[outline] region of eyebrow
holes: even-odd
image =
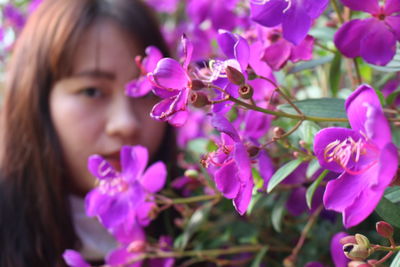
[[[98,70],[88,70],[86,71],[82,71],[78,73],[72,75],[71,77],[90,76],[88,77],[97,78],[103,78],[111,80],[115,80],[116,78],[115,74],[110,72]]]

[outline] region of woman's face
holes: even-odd
[[[126,96],[124,92],[124,85],[137,76],[139,72],[134,63],[134,57],[140,53],[140,46],[127,37],[117,25],[109,21],[102,21],[91,26],[85,33],[81,40],[75,53],[72,75],[56,82],[50,94],[50,110],[53,123],[61,144],[64,155],[76,193],[84,194],[95,186],[95,178],[87,171],[87,158],[93,154],[99,154],[111,163],[115,168],[120,169],[119,152],[121,146],[141,144],[147,147],[151,156],[155,154],[159,147],[164,135],[166,127],[164,123],[153,120],[149,116],[152,107],[157,101],[156,96],[150,95],[136,99]]]

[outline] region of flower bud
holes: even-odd
[[[186,177],[194,179],[198,178],[199,173],[198,172],[197,170],[193,169],[188,169],[184,172],[184,176],[186,176]]]
[[[245,78],[243,74],[238,70],[235,68],[231,66],[227,66],[225,70],[226,72],[227,77],[230,82],[236,85],[243,85],[245,82]]]
[[[129,253],[133,253],[144,252],[146,247],[146,243],[144,241],[140,240],[135,240],[137,241],[134,241],[128,245],[127,250]]]
[[[250,157],[252,157],[256,156],[259,152],[260,151],[259,147],[255,146],[251,146],[247,148],[247,151]]]
[[[239,95],[244,99],[249,99],[253,96],[253,92],[254,92],[252,87],[250,85],[246,84],[245,84],[241,86],[240,85],[239,91]]]
[[[191,89],[195,91],[200,90],[206,88],[206,86],[201,80],[195,79],[191,81]]]
[[[285,133],[284,129],[283,129],[279,127],[275,127],[273,130],[275,139],[276,138],[279,138],[285,134]]]
[[[340,239],[340,244],[344,245],[349,243],[352,244],[357,244],[355,237],[356,236],[350,235],[348,236],[346,236]]]
[[[370,250],[366,247],[362,245],[354,244],[346,244],[343,246],[343,250],[346,257],[352,260],[359,261],[361,261],[367,258],[370,254]]]
[[[201,92],[191,92],[190,99],[191,104],[196,107],[199,108],[203,107],[209,104],[210,104],[210,102],[206,94]]]
[[[373,266],[369,264],[362,261],[353,261],[349,262],[347,266],[350,267],[369,267]]]
[[[365,236],[361,234],[356,234],[355,237],[356,241],[358,245],[363,246],[367,248],[371,247],[370,246],[370,242],[369,239]]]
[[[391,238],[393,236],[394,230],[392,226],[388,223],[384,221],[381,221],[376,223],[376,230],[380,236],[387,238]]]

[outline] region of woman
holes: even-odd
[[[72,218],[76,208],[70,206],[71,195],[82,197],[94,186],[94,178],[87,172],[87,157],[92,154],[100,154],[113,164],[115,168],[119,168],[119,150],[122,145],[142,144],[148,148],[153,159],[166,161],[173,146],[171,130],[162,123],[151,120],[148,114],[157,100],[152,94],[138,99],[129,98],[124,93],[124,85],[137,76],[139,71],[133,62],[136,55],[144,54],[144,49],[150,45],[156,46],[166,55],[167,49],[159,31],[148,9],[136,0],[47,0],[30,17],[16,45],[8,74],[2,112],[0,162],[0,266],[65,266],[61,255],[67,247],[84,251],[86,234]]]

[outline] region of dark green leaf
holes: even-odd
[[[390,187],[385,190],[385,198],[386,198],[391,201],[391,202],[396,203],[400,202],[400,186],[392,186],[394,187]]]
[[[315,135],[321,128],[319,125],[311,121],[304,121],[300,126],[298,131],[299,137],[301,140],[305,141],[306,144],[311,145],[313,144],[314,139]]]
[[[288,74],[290,74],[302,71],[302,70],[311,69],[316,67],[327,63],[332,61],[334,57],[333,55],[329,55],[331,56],[327,56],[316,59],[299,64],[294,67],[288,71]]]
[[[306,173],[306,177],[309,179],[314,175],[317,170],[321,168],[321,167],[317,159],[314,159],[310,161],[307,168]]]
[[[271,213],[271,219],[273,228],[278,232],[281,232],[282,218],[283,220],[284,213],[286,209],[285,210],[285,205],[287,198],[288,195],[285,193],[280,195],[278,201],[274,205],[273,209]]]
[[[393,104],[397,97],[400,93],[400,88],[397,89],[393,92],[390,94],[389,95],[386,99],[387,104],[389,105]]]
[[[329,83],[330,89],[332,93],[332,96],[337,97],[337,96],[339,89],[341,73],[341,59],[342,57],[340,52],[336,52],[333,60],[330,67],[329,74]]]
[[[257,254],[250,267],[257,267],[261,266],[261,263],[264,256],[268,250],[268,246],[264,246]]]
[[[278,169],[271,178],[268,184],[267,192],[269,193],[280,183],[290,174],[302,163],[302,159],[297,159],[287,163]]]
[[[328,170],[324,170],[319,176],[308,188],[306,192],[306,198],[307,206],[311,209],[312,204],[312,200],[315,192],[319,185],[325,177],[329,171]]]
[[[305,115],[309,116],[313,116],[331,118],[347,118],[346,112],[344,106],[345,99],[331,98],[322,98],[318,99],[310,99],[293,102]],[[292,114],[298,114],[291,105],[287,104],[277,106],[279,110]]]
[[[385,197],[383,197],[379,203],[375,210],[378,215],[385,221],[389,223],[398,228],[400,228],[400,207],[399,205],[392,202]]]

